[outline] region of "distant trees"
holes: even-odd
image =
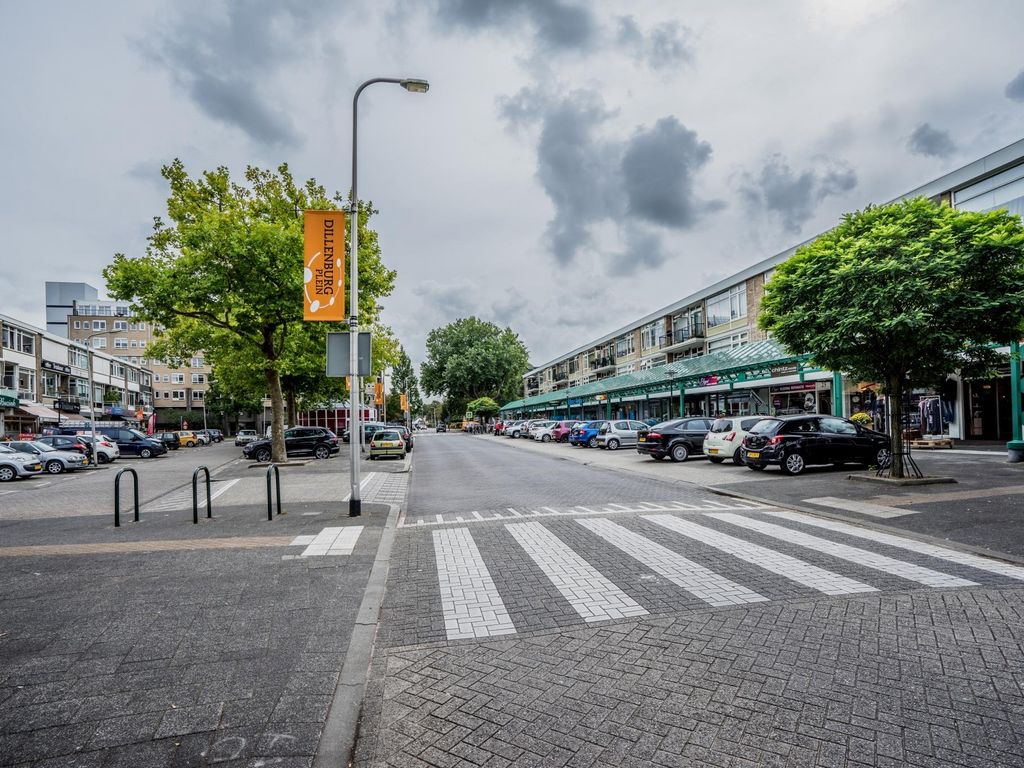
[[[952,371],[975,376],[1004,361],[991,344],[1007,344],[1024,336],[1024,224],[1004,211],[981,213],[957,210],[920,197],[845,215],[840,225],[802,248],[778,267],[768,284],[758,324],[794,354],[810,354],[816,364],[826,369],[845,372],[857,379],[877,382],[890,401],[889,422],[894,448],[893,477],[903,477],[902,399],[909,388],[936,384]]]

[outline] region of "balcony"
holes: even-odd
[[[703,342],[705,335],[704,323],[695,323],[675,329],[671,334],[660,337],[659,346],[663,351],[673,350]]]
[[[566,381],[568,378],[568,373],[565,371],[555,371],[553,377],[554,382],[558,383],[559,382]]]
[[[592,372],[597,373],[611,369],[614,369],[616,364],[614,356],[607,356],[603,357],[594,357],[589,359],[589,366]]]

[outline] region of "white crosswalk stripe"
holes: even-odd
[[[192,487],[188,486],[177,490],[163,497],[147,503],[141,508],[140,513],[178,510],[183,509],[192,509]],[[239,482],[239,478],[228,480],[212,480],[210,497],[212,501],[222,495]],[[197,506],[200,510],[206,507],[206,495],[204,486],[201,481],[197,493]]]
[[[480,553],[467,528],[439,529],[433,532],[433,538],[447,639],[475,638],[514,633],[515,628]]]
[[[829,530],[941,559],[1019,580],[1024,580],[1024,568],[977,555],[890,534],[835,521],[821,519],[789,512],[777,511],[766,511],[766,513],[787,520]]]
[[[292,541],[293,545],[307,545],[299,557],[350,555],[353,551],[360,535],[363,530],[363,526],[347,526],[345,527],[331,527],[325,528],[318,534],[314,536],[301,536]]]
[[[733,513],[704,513],[710,517],[787,542],[893,575],[933,587],[952,587],[977,586],[974,582],[869,551],[803,533],[794,529],[744,517]]]
[[[633,532],[607,519],[583,519],[576,522],[670,581],[700,599],[714,606],[727,606],[766,601],[767,598],[720,575],[639,534]]]
[[[817,567],[796,558],[720,532],[677,517],[666,515],[650,515],[643,518],[670,530],[701,542],[774,573],[827,594],[835,595],[877,591],[875,587],[863,583]]]
[[[648,612],[546,528],[539,521],[505,525],[505,527],[583,619],[587,622],[643,615]]]

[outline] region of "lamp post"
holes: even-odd
[[[110,331],[100,331],[85,336],[84,340],[86,348],[87,366],[89,381],[89,403],[92,459],[94,467],[98,466],[98,454],[96,433],[95,426],[95,404],[94,379],[94,370],[92,350],[92,345],[89,343],[93,337],[109,335]]]
[[[357,119],[358,99],[363,90],[374,83],[387,83],[398,84],[411,93],[425,93],[429,87],[427,80],[407,78],[372,78],[361,84],[354,93],[352,115],[352,170],[350,216],[350,314],[349,318],[350,342],[350,371],[351,375],[350,402],[351,423],[350,428],[350,476],[349,517],[361,516],[359,465],[360,453],[362,448],[361,405],[362,398],[358,373],[358,227],[357,160]]]

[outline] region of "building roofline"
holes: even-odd
[[[8,324],[40,334],[42,338],[60,344],[90,351],[94,354],[113,362],[137,368],[141,370],[151,372],[150,368],[137,364],[132,363],[110,354],[91,347],[84,342],[71,339],[51,333],[32,324],[4,314],[0,314],[0,323]]]

